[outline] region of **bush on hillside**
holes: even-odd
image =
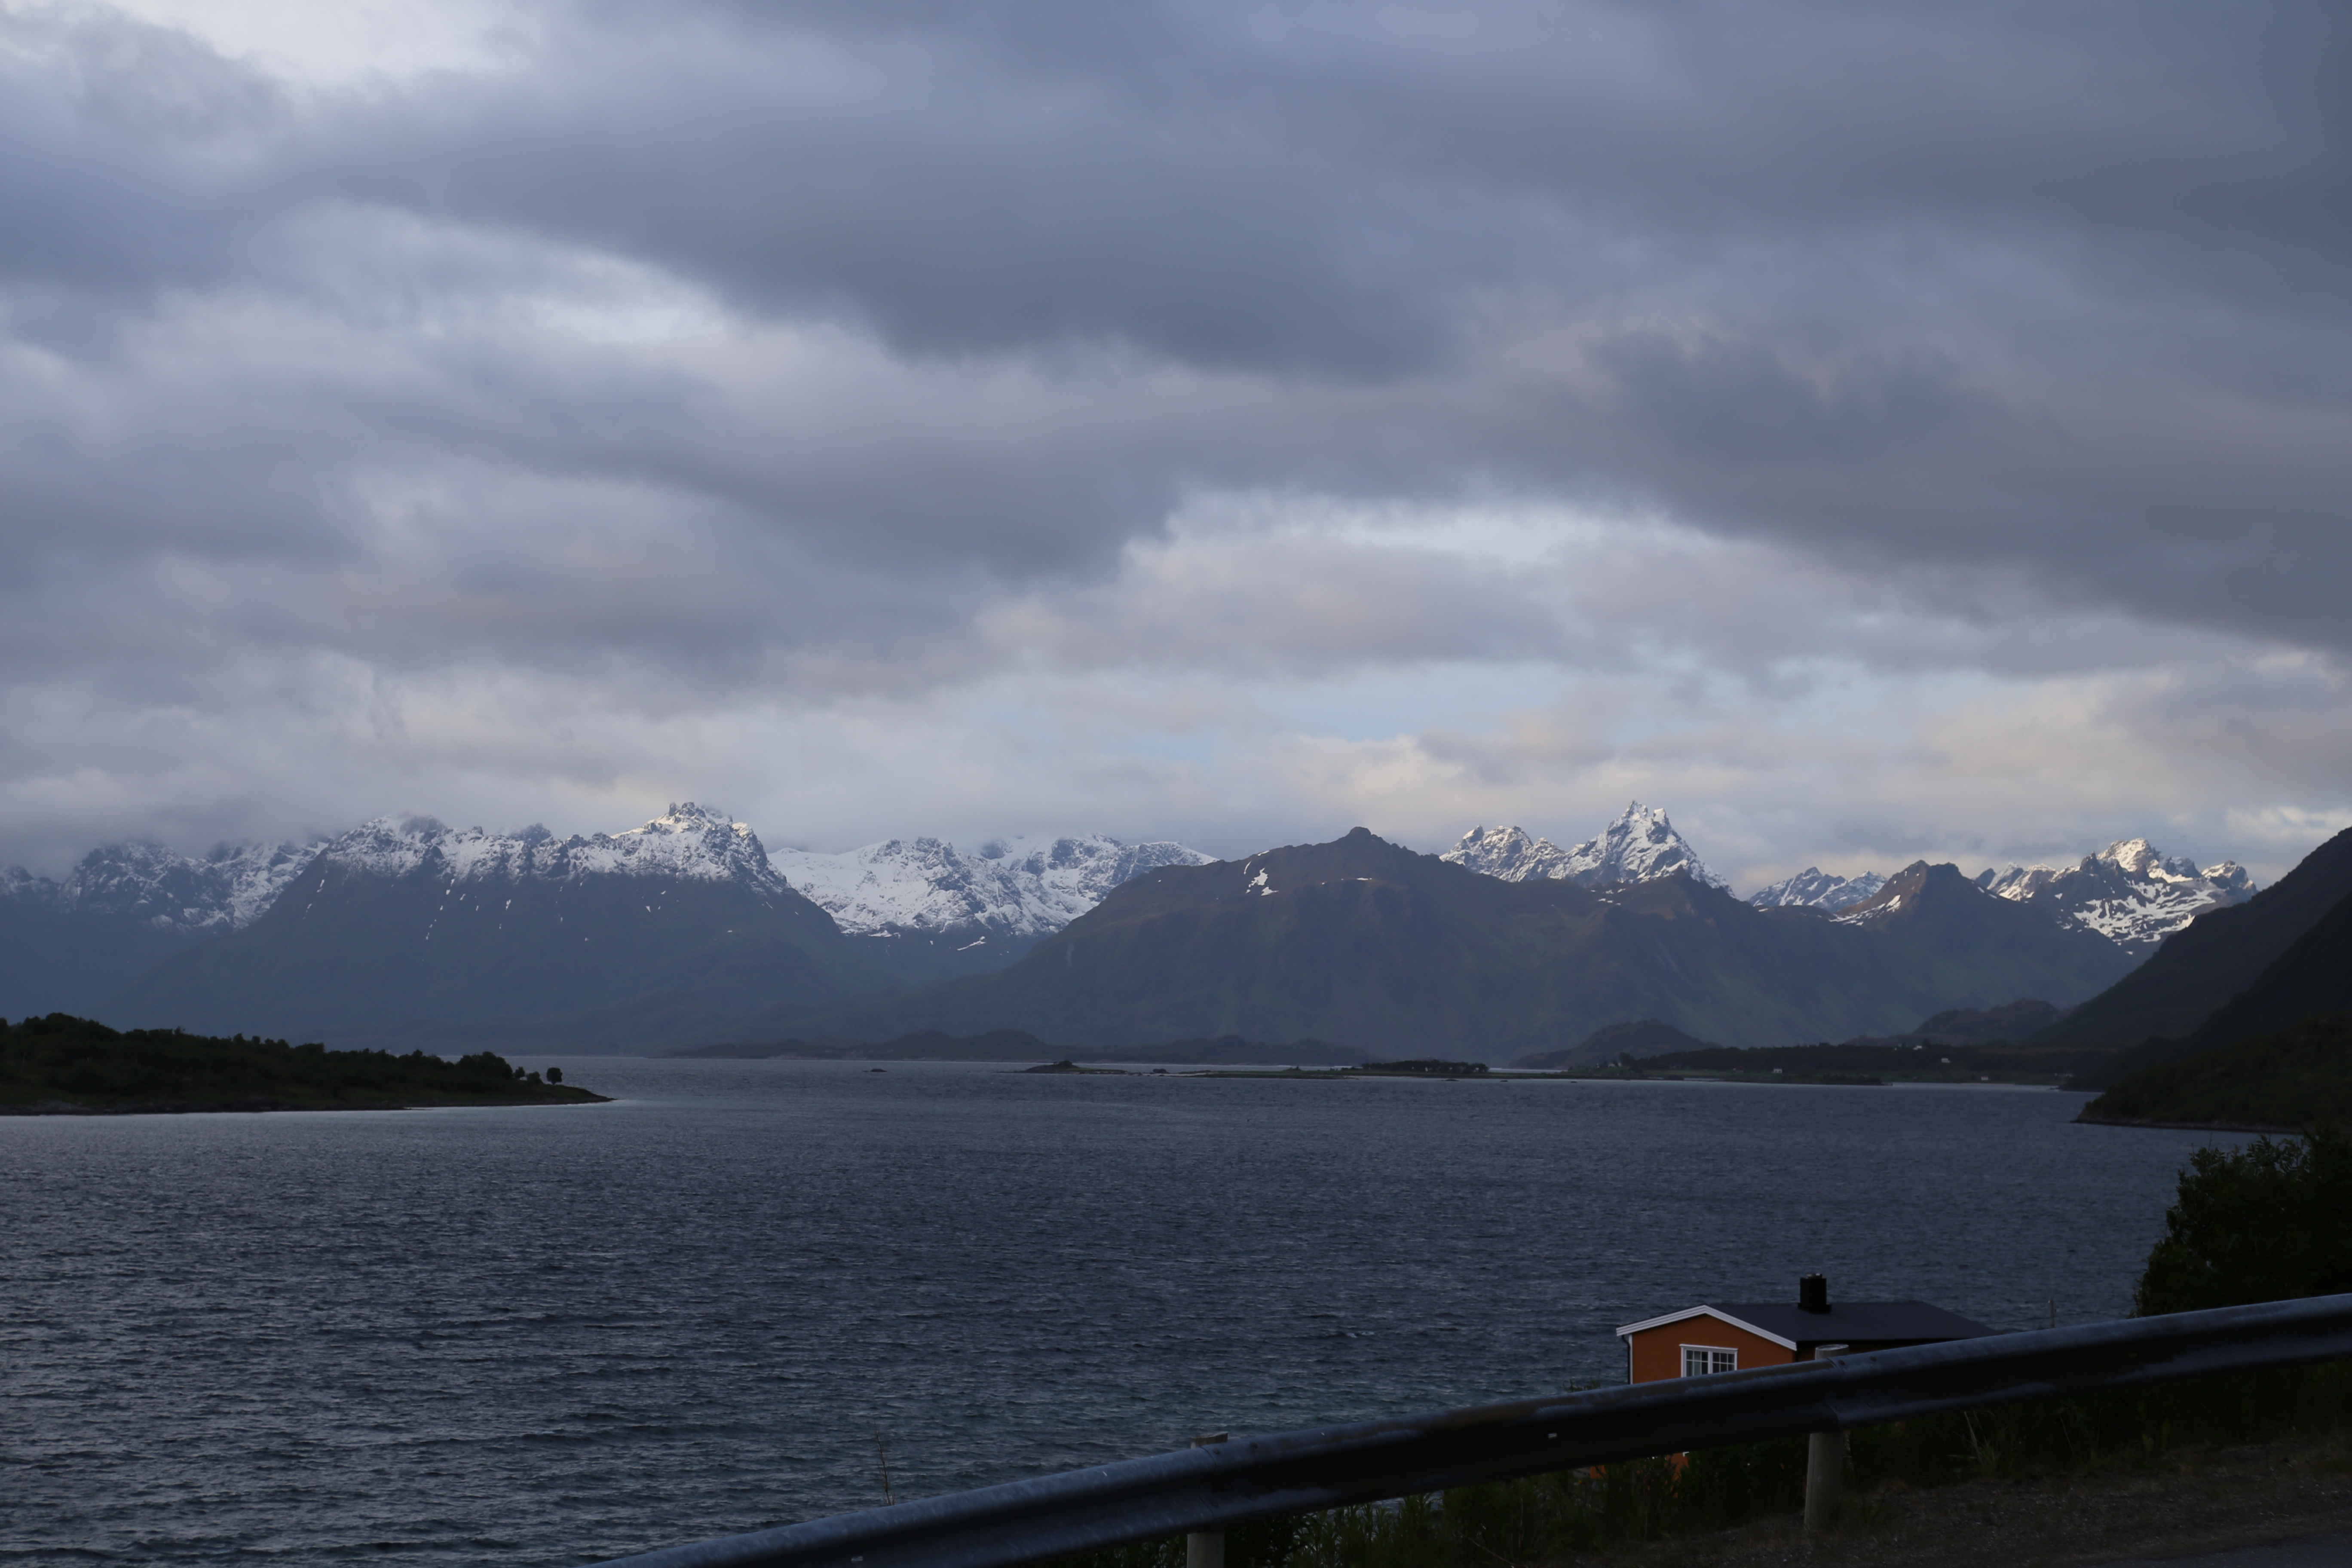
[[[2154,1247],[2136,1290],[2136,1310],[2145,1316],[2352,1290],[2352,1138],[2330,1124],[2300,1138],[2260,1139],[2237,1152],[2200,1148],[2180,1176],[2178,1199],[2167,1214],[2165,1233]]]

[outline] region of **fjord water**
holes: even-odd
[[[1809,1268],[1847,1298],[1922,1297],[2007,1330],[2119,1315],[2196,1134],[2069,1125],[2078,1096],[2021,1090],[1041,1076],[968,1065],[573,1060],[572,1078],[623,1100],[592,1108],[0,1120],[0,1562],[574,1563],[881,1502],[880,1445],[900,1499],[1171,1448],[1202,1430],[1266,1431],[1539,1394],[1623,1375],[1615,1324],[1705,1300],[1786,1299]]]

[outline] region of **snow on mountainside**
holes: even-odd
[[[1112,889],[1141,872],[1163,866],[1208,864],[1213,858],[1170,841],[1134,845],[1096,835],[1052,839],[1011,837],[990,841],[973,854],[937,838],[894,839],[836,854],[783,849],[771,858],[796,889],[827,910],[845,933],[977,931],[972,945],[989,939],[1031,942],[1052,934],[1098,903]]]
[[[1516,882],[1563,876],[1570,854],[1547,839],[1533,837],[1517,826],[1489,829],[1481,826],[1469,830],[1441,858],[1503,880]]]
[[[2067,868],[2012,866],[2001,870],[1987,869],[1975,879],[1986,891],[2043,911],[2063,924],[2094,931],[2134,951],[2148,950],[2208,910],[2242,902],[2257,889],[2248,871],[2231,860],[2202,869],[2187,858],[2165,858],[2144,837],[2120,841]]]
[[[129,918],[160,930],[190,935],[223,934],[250,925],[309,863],[317,846],[245,844],[218,846],[203,858],[183,857],[154,842],[131,841],[100,847],[89,852],[62,882],[37,877],[15,865],[0,870],[0,897],[45,906],[57,913]]]
[[[1568,851],[1516,827],[1470,830],[1441,858],[1505,880],[1518,881],[1545,878],[1567,880],[1590,888],[1652,879],[1680,871],[1717,889],[1727,889],[1727,881],[1711,870],[1673,827],[1664,810],[1647,808],[1636,800],[1595,837]]]
[[[598,833],[559,839],[544,826],[534,826],[512,834],[493,834],[478,826],[457,831],[430,817],[379,818],[330,840],[319,851],[319,862],[391,879],[404,878],[430,866],[452,885],[488,879],[564,880],[605,874],[744,883],[760,891],[782,891],[785,886],[749,825],[733,821],[728,813],[690,803],[671,805],[667,815],[617,834]]]
[[[1869,871],[1849,879],[1809,866],[1804,872],[1769,885],[1748,897],[1748,903],[1759,908],[1806,906],[1817,907],[1833,913],[1871,899],[1886,884],[1886,877]]]

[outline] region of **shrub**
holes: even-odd
[[[2234,1153],[2208,1147],[2196,1152],[2179,1179],[2179,1194],[2136,1289],[2136,1311],[2146,1316],[2352,1290],[2352,1137],[2326,1125],[2303,1137],[2259,1140]]]

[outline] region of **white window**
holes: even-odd
[[[1683,1376],[1700,1376],[1738,1370],[1738,1352],[1733,1349],[1683,1345]]]

